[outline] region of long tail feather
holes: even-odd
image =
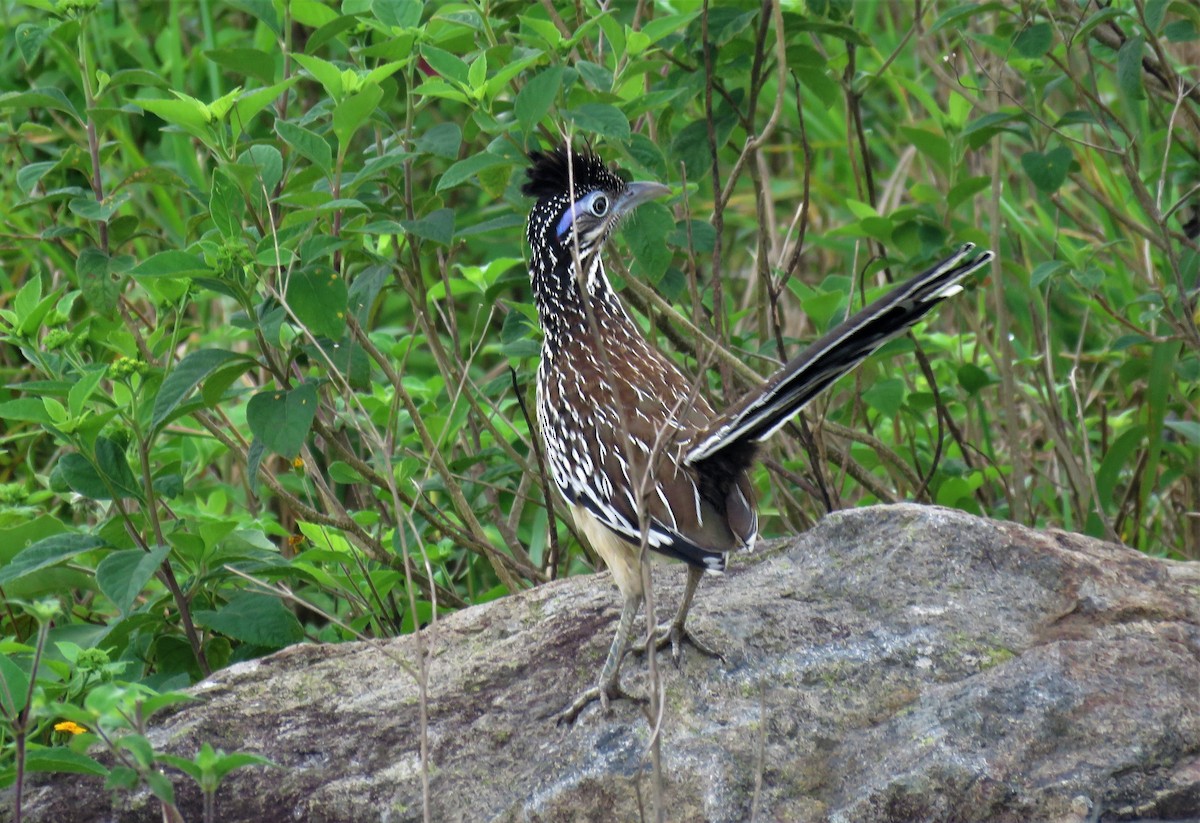
[[[961,280],[990,263],[994,256],[989,250],[972,259],[973,244],[964,244],[955,254],[908,281],[837,326],[776,372],[757,394],[751,395],[724,415],[686,455],[688,464],[720,459],[726,450],[751,457],[753,446],[775,432],[825,388],[850,371],[886,342],[910,328],[945,299],[962,291]]]

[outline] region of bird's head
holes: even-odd
[[[529,218],[528,236],[535,258],[551,263],[578,254],[581,261],[600,249],[622,219],[641,203],[669,193],[669,187],[653,182],[625,182],[591,152],[575,152],[561,146],[549,152],[534,151],[529,155],[532,163],[527,170],[528,179],[522,189],[524,194],[538,198]]]

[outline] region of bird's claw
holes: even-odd
[[[645,698],[633,695],[623,689],[619,684],[615,682],[606,686],[602,685],[594,686],[581,693],[570,706],[558,714],[556,724],[560,726],[573,724],[581,711],[593,702],[599,701],[603,712],[608,713],[611,700],[624,699],[639,704],[643,704],[647,702]]]
[[[682,625],[672,624],[660,624],[655,630],[654,641],[656,650],[661,650],[670,645],[672,659],[676,666],[680,665],[682,658],[682,647],[685,643],[690,645],[703,655],[720,661],[725,662],[724,656],[714,648],[700,640]],[[631,651],[637,654],[644,654],[647,649],[647,642],[643,640],[631,647]]]

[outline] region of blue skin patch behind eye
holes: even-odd
[[[556,235],[560,241],[565,235],[573,222],[576,215],[576,210],[581,204],[577,202],[573,204],[563,215],[558,224],[556,231]]]
[[[581,200],[574,203],[571,206],[563,215],[556,228],[556,236],[561,241],[566,234],[580,210],[590,210],[593,203],[597,197],[604,193],[600,191],[593,191],[586,196]]]

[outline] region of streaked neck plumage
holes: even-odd
[[[544,334],[543,349],[553,354],[560,350],[567,340],[579,335],[592,335],[587,314],[590,308],[593,319],[602,327],[614,322],[631,323],[605,272],[602,256],[603,241],[577,249],[570,238],[565,246],[553,241],[546,241],[545,225],[539,225],[539,219],[530,219],[529,238],[533,252],[531,263],[531,283],[535,305]],[[557,206],[560,210],[567,207],[565,202]],[[541,221],[549,222],[550,217],[540,217]],[[584,288],[588,296],[585,305]],[[582,269],[582,277],[576,273]]]

